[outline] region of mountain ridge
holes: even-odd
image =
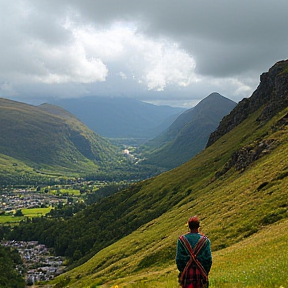
[[[218,126],[220,120],[232,110],[236,106],[235,102],[215,92],[209,95],[202,100],[194,107],[187,110],[178,116],[176,120],[169,126],[169,128],[157,137],[145,143],[144,150],[148,148],[148,152],[143,153],[146,159],[143,163],[148,163],[154,165],[159,165],[169,169],[174,168],[184,163],[189,160],[203,149],[205,148],[210,135]]]
[[[169,126],[176,118],[179,114],[185,110],[184,108],[178,108],[167,106],[158,106],[130,98],[112,97],[94,97],[90,96],[77,99],[60,99],[52,101],[52,103],[62,107],[74,115],[84,123],[92,130],[103,137],[112,138],[137,138],[146,140],[155,137]]]

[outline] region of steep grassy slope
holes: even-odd
[[[1,175],[5,181],[10,181],[9,175],[15,175],[20,182],[20,178],[16,174],[22,164],[22,168],[26,165],[23,171],[27,178],[37,176],[36,172],[32,175],[29,167],[37,170],[64,173],[74,173],[79,175],[86,172],[96,171],[101,167],[108,167],[112,168],[119,165],[120,161],[123,159],[119,152],[107,141],[94,133],[72,115],[56,106],[42,105],[40,108],[22,103],[0,98],[0,144],[1,162],[5,160],[8,165],[6,167],[2,166]]]
[[[202,228],[212,241],[212,246],[215,257],[211,277],[212,287],[280,287],[276,284],[288,285],[281,269],[287,268],[287,257],[277,249],[283,249],[288,243],[287,231],[288,205],[287,189],[288,185],[288,166],[286,161],[288,154],[288,138],[286,122],[287,108],[265,123],[257,121],[265,107],[261,107],[240,124],[190,161],[180,167],[144,182],[135,193],[124,201],[135,200],[130,212],[131,218],[130,223],[148,215],[170,203],[162,215],[140,226],[137,230],[99,252],[85,264],[61,276],[56,280],[70,287],[84,287],[109,282],[110,285],[123,282],[119,287],[176,287],[176,267],[174,263],[176,240],[179,235],[186,232],[185,223],[190,216],[197,214],[202,220]],[[239,275],[239,260],[233,257],[239,254],[240,247],[251,254],[242,256],[243,264],[256,263],[253,271],[247,269],[247,277],[243,273]],[[255,150],[259,152],[253,161],[247,161],[242,166],[232,157],[246,147],[249,155]],[[275,248],[275,254],[266,254],[262,257],[261,253],[269,244]],[[219,265],[226,260],[232,264],[224,272]],[[275,240],[267,236],[268,228],[275,232]],[[161,198],[152,205],[146,205],[152,197]],[[278,227],[282,227],[284,235],[276,232]],[[125,210],[117,212],[118,219]],[[155,280],[146,286],[143,282]],[[271,263],[277,268],[269,270]],[[108,211],[113,216],[114,207]],[[125,222],[118,221],[118,225],[125,225]],[[262,271],[266,273],[264,277],[260,277]],[[260,247],[258,252],[258,244],[267,246]],[[137,285],[130,282],[139,281]],[[111,200],[107,199],[107,206]],[[262,238],[267,237],[267,242]],[[265,263],[265,259],[271,261]]]
[[[236,106],[235,102],[222,96],[218,93],[212,93],[201,101],[193,108],[186,111],[177,118],[166,131],[154,139],[146,143],[145,145],[147,152],[144,153],[145,159],[144,163],[165,167],[167,169],[171,169],[181,165],[189,160],[202,150],[205,148],[210,135],[217,127],[224,116],[230,113],[232,109]]]
[[[213,265],[210,274],[210,283],[209,287],[220,288],[232,288],[253,287],[257,288],[270,287],[288,287],[287,275],[288,253],[282,253],[286,250],[288,241],[288,233],[282,233],[288,230],[288,220],[284,220],[276,224],[265,227],[256,233],[240,242],[229,247],[213,253]],[[137,287],[144,288],[173,288],[178,287],[176,278],[178,274],[175,263],[163,268],[156,265],[142,272],[131,274],[110,282],[106,285],[100,286],[103,287],[115,287],[117,284],[119,288],[133,288]],[[98,280],[90,277],[82,281],[82,287],[100,287],[96,284]],[[68,287],[80,287],[79,284],[74,284],[66,278],[66,283],[70,282]],[[74,270],[76,276],[81,276],[81,272]],[[89,264],[93,267],[93,262]]]

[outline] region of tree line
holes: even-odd
[[[172,190],[161,193],[154,193],[151,191],[146,195],[141,191],[142,183],[137,183],[110,196],[104,198],[80,211],[71,217],[66,218],[61,216],[54,218],[48,215],[23,222],[9,231],[5,233],[5,238],[25,241],[36,240],[43,244],[54,249],[56,254],[67,257],[69,265],[74,265],[76,266],[85,262],[99,251],[115,242],[139,228],[142,225],[158,217],[172,207],[181,200],[183,195],[179,195]],[[157,186],[154,191],[158,191]]]

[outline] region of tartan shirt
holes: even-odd
[[[208,275],[212,265],[211,243],[209,239],[207,239],[206,245],[202,248],[197,257],[197,258],[200,262],[204,268]],[[179,239],[178,239],[177,243],[176,264],[179,271],[182,272],[190,258],[190,256],[185,249]],[[189,233],[185,234],[186,239],[188,240],[193,249],[194,249],[201,236],[199,233]]]

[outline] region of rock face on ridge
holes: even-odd
[[[206,147],[210,146],[220,138],[242,122],[251,114],[264,105],[266,106],[257,121],[267,121],[271,118],[284,107],[288,105],[288,60],[284,60],[278,62],[267,71],[260,76],[260,83],[259,85],[250,98],[245,98],[231,111],[229,115],[225,116],[220,123],[216,131],[211,134],[207,143]]]

